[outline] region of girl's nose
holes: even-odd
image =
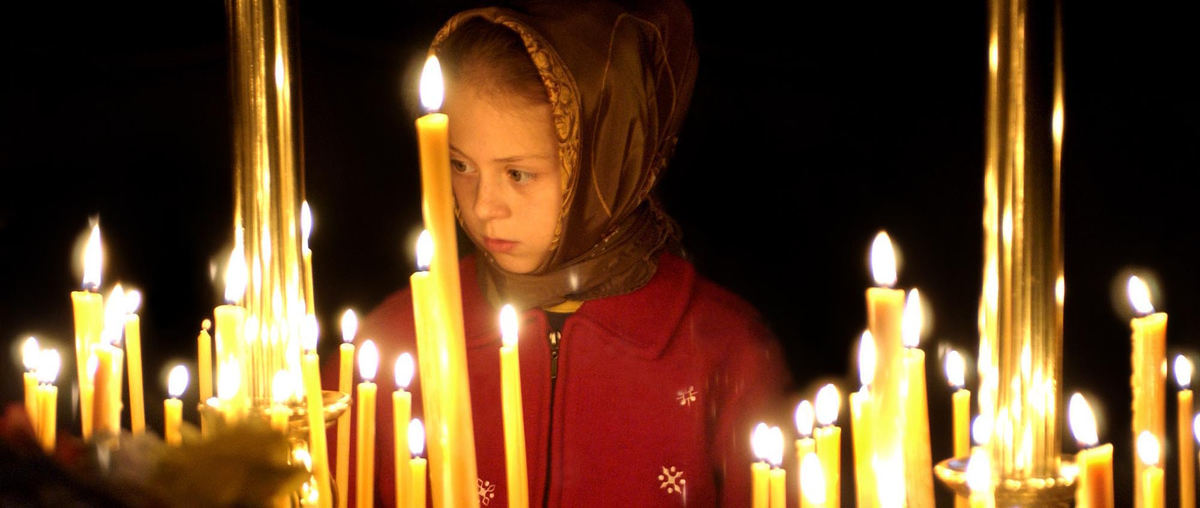
[[[509,215],[510,211],[504,198],[500,177],[484,174],[480,176],[474,207],[475,214],[482,220],[502,219]]]

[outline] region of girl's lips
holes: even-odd
[[[514,241],[503,240],[486,237],[484,239],[484,245],[487,250],[494,253],[506,253],[512,250],[518,243]]]

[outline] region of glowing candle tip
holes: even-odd
[[[840,402],[840,395],[836,387],[832,384],[827,384],[818,391],[816,396],[815,409],[815,414],[817,422],[821,425],[826,426],[834,424],[838,417]]]
[[[779,467],[783,463],[784,440],[782,432],[780,428],[776,426],[771,426],[768,433],[767,446],[768,446],[766,459],[775,467]]]
[[[811,436],[813,432],[815,413],[813,404],[807,400],[802,400],[797,406],[794,415],[794,419],[798,434],[803,438]]]
[[[873,381],[876,365],[876,345],[872,334],[867,330],[862,333],[860,343],[858,354],[858,366],[860,382],[863,387],[868,387]]]
[[[300,212],[300,225],[302,236],[303,245],[306,250],[308,247],[308,243],[312,229],[312,217],[311,210],[306,200],[302,202]]]
[[[890,239],[886,232],[880,231],[875,237],[872,243],[870,258],[873,278],[878,286],[890,287],[896,283],[897,275],[896,263],[894,250]]]
[[[410,422],[408,428],[408,443],[413,456],[418,456],[422,454],[425,444],[426,435],[423,423],[419,418],[413,418]]]
[[[443,102],[444,88],[442,74],[439,62],[436,56],[430,55],[425,62],[420,79],[419,90],[420,97],[422,104],[427,110],[432,111],[439,110]]]
[[[183,365],[177,365],[171,369],[168,375],[168,393],[171,398],[180,398],[186,389],[189,383],[189,375],[187,367]]]
[[[1093,412],[1085,398],[1080,393],[1075,393],[1070,397],[1068,405],[1068,418],[1072,433],[1082,447],[1092,447],[1098,443],[1098,437],[1096,421]]]
[[[125,292],[124,297],[124,302],[127,314],[136,314],[138,311],[142,302],[142,296],[139,290],[135,289],[130,289]]]
[[[359,325],[358,319],[356,313],[351,309],[347,309],[343,314],[340,323],[341,325],[342,341],[347,344],[352,343],[356,335]]]
[[[101,275],[103,259],[100,229],[98,222],[92,225],[88,240],[86,241],[84,255],[84,272],[82,284],[85,289],[95,289],[99,287],[101,282]]]
[[[40,351],[38,358],[37,377],[39,382],[50,384],[54,383],[61,367],[61,358],[57,350],[51,349],[45,349]]]
[[[1133,306],[1138,313],[1144,315],[1153,313],[1155,310],[1151,300],[1149,289],[1145,282],[1139,277],[1135,275],[1128,280],[1127,289],[1128,295]]]
[[[22,362],[26,371],[35,371],[38,367],[39,355],[40,348],[37,340],[34,336],[30,336],[22,342],[21,351]]]
[[[397,389],[406,389],[409,385],[414,375],[415,368],[413,358],[411,354],[405,352],[398,356],[394,368],[395,385]]]
[[[953,388],[960,389],[965,385],[965,362],[961,354],[955,350],[951,350],[947,353],[946,360],[946,374],[948,381]]]
[[[512,347],[516,345],[518,340],[518,320],[516,311],[512,305],[507,304],[502,307],[500,314],[500,325],[503,344],[508,347]]]
[[[1174,362],[1174,368],[1176,380],[1181,389],[1188,389],[1193,375],[1193,364],[1185,355],[1177,355]]]
[[[431,234],[428,230],[423,230],[418,237],[416,245],[416,258],[418,269],[423,271],[428,270],[432,260],[434,248],[433,241]]]
[[[363,380],[368,382],[373,381],[377,372],[379,360],[379,355],[378,350],[375,344],[372,340],[368,339],[362,343],[359,354],[359,366],[360,376]]]
[[[1157,438],[1150,431],[1143,431],[1138,436],[1136,442],[1136,447],[1137,455],[1144,465],[1149,466],[1153,466],[1157,465],[1160,459],[1160,445]]]
[[[768,441],[770,432],[768,426],[764,423],[760,422],[754,428],[751,435],[751,442],[752,450],[756,458],[762,461],[767,460],[768,449],[770,445]]]
[[[918,347],[924,323],[923,311],[918,290],[914,288],[908,292],[902,318],[902,342],[905,347],[913,348]]]

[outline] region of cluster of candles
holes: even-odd
[[[924,352],[919,347],[924,319],[918,291],[890,289],[896,279],[894,255],[887,233],[878,234],[871,248],[872,271],[878,286],[867,290],[869,325],[862,335],[857,355],[861,389],[848,395],[856,493],[858,507],[895,506],[934,507]],[[1139,315],[1132,320],[1134,425],[1139,460],[1135,469],[1137,508],[1162,508],[1164,493],[1160,448],[1165,420],[1165,313],[1154,312],[1145,283],[1135,276],[1128,283],[1130,298]],[[819,389],[815,405],[804,399],[795,410],[797,436],[795,444],[801,508],[840,506],[840,430],[835,424],[841,398],[833,384]],[[966,475],[972,496],[955,498],[958,508],[993,506],[993,475],[986,447],[992,423],[979,416],[971,424],[971,393],[965,386],[966,362],[960,353],[951,349],[945,356],[945,373],[952,389],[952,439],[954,456],[967,459]],[[1076,506],[1090,508],[1113,507],[1112,443],[1100,444],[1091,407],[1081,394],[1074,394],[1069,401],[1069,423],[1080,448],[1075,460]],[[751,445],[758,460],[752,464],[752,507],[784,507],[786,494],[782,430],[761,423],[751,433]],[[1200,415],[1193,416],[1192,363],[1182,354],[1174,359],[1174,374],[1179,385],[1177,431],[1181,507],[1195,505],[1195,471],[1193,437],[1200,441]]]

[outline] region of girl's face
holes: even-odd
[[[476,245],[488,251],[502,268],[512,273],[530,273],[549,256],[562,203],[560,166],[550,103],[536,104],[522,98],[504,95],[465,84],[448,90],[443,110],[449,117],[449,138],[453,188],[466,231]]]

